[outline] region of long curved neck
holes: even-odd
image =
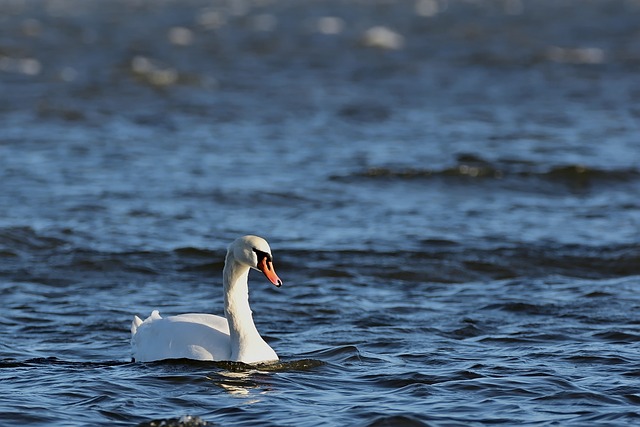
[[[231,360],[239,360],[243,349],[256,340],[262,341],[253,320],[248,298],[248,281],[249,267],[239,263],[229,254],[227,255],[223,272],[224,294],[224,304],[225,316],[229,325],[231,349]]]

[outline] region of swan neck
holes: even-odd
[[[237,360],[242,349],[246,347],[253,341],[258,339],[262,340],[253,321],[252,312],[249,305],[248,290],[248,281],[249,267],[239,263],[234,259],[228,255],[225,264],[223,273],[224,289],[224,303],[225,315],[229,324],[231,347],[231,356],[232,360]]]

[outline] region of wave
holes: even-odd
[[[584,190],[604,185],[610,185],[631,183],[636,184],[640,183],[640,170],[632,167],[615,169],[609,169],[577,164],[541,165],[535,163],[512,160],[489,161],[474,155],[462,155],[457,158],[455,165],[439,168],[431,168],[383,166],[371,167],[343,175],[334,175],[330,178],[335,181],[348,182],[355,180],[417,180],[430,181],[443,180],[450,183],[483,183],[490,182],[507,183],[520,182],[527,185],[527,190],[535,189],[544,184],[574,190]]]
[[[30,227],[9,227],[0,229],[0,256],[19,257],[23,252],[44,251],[48,251],[57,249],[67,244],[66,239],[40,233]]]
[[[313,251],[312,256],[303,252],[297,252],[287,255],[297,259],[313,259],[307,266],[315,271],[315,275],[322,271],[322,265],[340,266],[344,273],[356,278],[371,275],[389,280],[439,282],[449,283],[482,280],[507,279],[521,277],[545,277],[555,275],[583,278],[599,278],[633,276],[640,275],[640,249],[636,244],[594,246],[550,244],[546,243],[535,245],[529,244],[492,247],[469,247],[462,244],[452,244],[444,247],[440,244],[432,245],[428,241],[421,249],[409,251],[347,251],[331,252]]]
[[[31,368],[49,366],[74,367],[79,368],[106,368],[131,364],[131,362],[115,361],[102,361],[96,362],[92,361],[88,362],[80,361],[72,361],[60,359],[56,357],[38,357],[21,360],[14,358],[0,358],[0,369],[27,368]]]
[[[390,248],[386,250],[360,249],[308,250],[279,248],[279,269],[290,275],[308,275],[315,278],[358,278],[371,276],[392,281],[413,281],[447,283],[558,275],[592,279],[640,275],[640,247],[635,244],[602,245],[596,246],[542,242],[537,244],[516,242],[501,244],[426,239],[418,242],[410,250]],[[74,246],[73,242],[28,228],[0,228],[0,253],[6,254],[2,272],[9,281],[40,283],[58,286],[95,279],[95,275],[100,275],[101,280],[108,278],[133,280],[137,277],[145,281],[158,276],[167,281],[180,280],[186,276],[196,279],[218,277],[223,267],[224,251],[203,248],[185,247],[172,250],[109,252]]]
[[[169,418],[157,419],[142,423],[138,424],[138,427],[199,427],[215,426],[216,424],[208,422],[197,416],[187,415],[182,415],[184,416],[173,418]]]

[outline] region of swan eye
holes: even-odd
[[[258,264],[265,258],[266,258],[268,262],[273,262],[271,254],[268,253],[257,249],[253,247],[253,251],[257,254],[258,260]]]

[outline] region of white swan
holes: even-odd
[[[234,241],[228,248],[223,271],[224,306],[225,317],[208,314],[185,314],[162,318],[156,309],[144,322],[136,315],[131,326],[131,338],[132,354],[135,361],[142,362],[182,358],[200,360],[237,361],[247,363],[256,363],[277,361],[278,357],[274,350],[263,340],[255,326],[248,300],[248,276],[250,268],[261,270],[272,284],[280,288],[282,284],[274,269],[270,247],[264,239],[256,236],[244,236]]]

